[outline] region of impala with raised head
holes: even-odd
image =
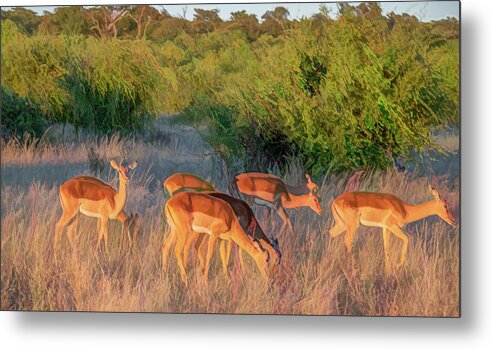
[[[183,282],[187,285],[187,277],[183,259],[183,250],[189,234],[207,234],[209,237],[206,256],[204,274],[205,280],[207,280],[214,246],[216,239],[231,240],[248,253],[255,261],[262,275],[267,278],[269,255],[257,242],[251,240],[241,226],[233,210],[229,204],[222,200],[203,193],[189,192],[181,192],[172,196],[165,205],[165,214],[168,227],[168,234],[162,246],[162,266],[165,270],[167,263],[167,258],[170,248],[175,244],[174,252]]]
[[[93,217],[98,219],[97,225],[98,237],[97,248],[99,248],[101,240],[104,239],[105,249],[108,252],[107,242],[108,238],[108,220],[115,219],[123,223],[123,228],[128,231],[129,240],[131,241],[131,229],[136,230],[139,224],[140,218],[138,214],[129,216],[125,213],[124,208],[126,203],[127,195],[128,172],[137,166],[136,160],[126,166],[117,163],[112,159],[109,164],[119,173],[119,190],[117,191],[108,184],[96,178],[87,176],[81,176],[73,178],[60,186],[59,193],[59,197],[63,212],[55,227],[54,246],[54,253],[56,258],[58,244],[64,228],[69,224],[67,235],[71,246],[74,248],[73,233],[79,213],[89,217]]]
[[[286,184],[279,178],[273,175],[260,173],[245,173],[235,176],[231,183],[231,191],[246,198],[250,199],[256,204],[266,206],[276,211],[284,223],[281,228],[282,232],[286,225],[292,231],[292,224],[284,208],[290,208],[309,207],[319,215],[323,212],[319,203],[317,194],[318,188],[317,184],[313,182],[308,174],[306,174],[307,183],[297,186],[291,186]]]
[[[164,188],[166,189],[170,196],[182,191],[193,191],[197,192],[208,191],[216,191],[213,185],[197,176],[191,174],[183,173],[175,173],[167,178],[163,183]]]
[[[437,215],[447,223],[454,226],[456,225],[456,221],[449,209],[446,201],[440,197],[438,191],[431,186],[428,186],[434,199],[419,205],[411,205],[390,194],[363,192],[350,192],[342,194],[335,199],[332,205],[332,211],[334,218],[335,224],[330,230],[331,237],[336,237],[346,231],[345,240],[345,245],[348,252],[352,251],[352,248],[357,229],[360,224],[371,227],[382,227],[386,270],[389,271],[389,241],[390,233],[401,239],[403,243],[401,251],[401,255],[398,267],[405,263],[408,246],[408,238],[402,229],[407,224],[430,216]]]

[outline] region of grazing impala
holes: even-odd
[[[335,237],[346,231],[345,240],[345,244],[347,251],[351,251],[357,228],[361,224],[365,226],[378,227],[382,227],[386,270],[389,271],[389,240],[390,232],[402,240],[403,244],[401,252],[401,257],[398,266],[399,267],[405,262],[408,245],[408,238],[402,229],[405,224],[412,222],[434,215],[438,216],[450,225],[456,225],[456,222],[447,205],[446,201],[442,199],[437,191],[433,187],[429,186],[431,192],[435,199],[419,205],[412,205],[404,202],[393,195],[389,194],[362,192],[353,192],[345,193],[336,198],[332,204],[332,208],[335,224],[330,230],[331,237]]]
[[[187,277],[183,259],[183,250],[189,234],[208,234],[209,238],[206,257],[204,276],[207,281],[215,240],[219,238],[225,240],[232,240],[250,255],[255,261],[262,275],[266,278],[269,261],[269,254],[256,242],[251,240],[244,231],[230,205],[222,200],[203,193],[187,192],[181,192],[168,199],[165,208],[165,214],[168,226],[168,236],[165,240],[162,247],[162,268],[166,267],[169,250],[175,242],[174,250],[182,280],[187,286]]]
[[[316,193],[319,187],[313,182],[308,174],[306,174],[307,183],[297,186],[291,186],[286,184],[279,178],[273,175],[260,173],[245,173],[235,176],[231,183],[231,192],[235,192],[253,200],[253,202],[259,205],[263,205],[275,210],[283,221],[281,232],[286,225],[292,231],[292,224],[285,210],[287,208],[309,207],[321,216],[322,210]]]
[[[91,217],[98,218],[97,231],[98,229],[98,241],[97,246],[98,248],[103,237],[106,251],[108,252],[107,242],[108,238],[108,219],[116,219],[123,223],[124,229],[128,228],[129,240],[131,238],[129,229],[138,226],[139,216],[137,215],[129,217],[123,210],[126,202],[127,194],[128,172],[137,166],[136,160],[127,166],[118,165],[114,160],[110,160],[110,164],[119,174],[119,191],[117,191],[109,185],[94,177],[82,176],[76,177],[68,181],[60,186],[59,197],[63,212],[55,227],[54,246],[55,258],[57,251],[57,247],[64,227],[73,220],[78,218],[78,213]],[[73,223],[69,226],[68,239],[73,248],[73,239],[72,241],[73,227],[77,225]]]
[[[270,257],[276,259],[276,264],[280,263],[281,254],[279,250],[278,240],[274,239],[270,240],[265,234],[259,225],[250,206],[242,200],[230,196],[224,193],[216,192],[212,185],[208,182],[194,175],[182,173],[176,173],[167,178],[163,183],[164,186],[171,196],[176,193],[184,191],[190,191],[205,192],[209,195],[216,197],[225,201],[231,206],[239,221],[244,231],[255,241],[261,244],[261,246],[269,252]],[[187,266],[190,247],[198,238],[197,244],[198,256],[201,265],[204,264],[202,249],[206,240],[204,234],[189,234],[189,235],[184,247],[184,265]],[[229,240],[227,244],[224,239],[220,245],[220,251],[224,273],[227,275],[227,265],[230,257],[233,241]],[[241,265],[243,267],[242,251],[239,247],[239,254]]]
[[[238,219],[239,223],[251,240],[259,243],[261,247],[267,251],[272,262],[271,265],[278,265],[281,260],[281,253],[279,249],[278,240],[272,237],[271,240],[266,236],[254,215],[253,211],[249,205],[242,200],[233,197],[224,193],[215,192],[206,194],[227,202],[230,205]],[[220,253],[224,274],[228,276],[227,268],[233,244],[232,240],[226,241],[222,239],[220,246]],[[203,249],[201,248],[204,244],[203,234],[196,234],[190,239],[188,239],[184,248],[184,262],[186,267],[187,263],[188,250],[191,244],[198,235],[199,240],[197,246],[199,260],[201,265],[203,265]],[[242,248],[238,249],[241,266],[244,270],[244,265],[242,256]]]
[[[172,196],[177,193],[181,191],[193,191],[197,192],[206,191],[216,191],[212,184],[196,176],[191,174],[181,173],[177,173],[168,177],[163,183],[164,188],[168,191],[169,195]]]

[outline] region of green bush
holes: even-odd
[[[240,156],[252,167],[266,166],[294,155],[301,158],[310,171],[316,172],[353,170],[359,168],[383,168],[393,164],[393,158],[415,162],[415,154],[442,150],[432,141],[431,134],[443,127],[459,125],[459,27],[456,19],[422,23],[415,16],[390,14],[384,17],[378,3],[362,3],[356,6],[341,4],[338,18],[332,19],[323,12],[310,19],[289,21],[280,10],[277,20],[285,24],[280,30],[264,28],[251,37],[241,27],[253,20],[239,13],[227,24],[219,23],[209,32],[178,29],[155,40],[103,39],[81,35],[27,35],[10,20],[2,21],[2,85],[20,96],[38,104],[48,123],[54,121],[68,122],[105,133],[115,131],[126,132],[145,128],[157,113],[183,113],[183,118],[208,128],[204,134],[213,146],[229,159]],[[181,18],[182,24],[192,29],[196,26]],[[175,20],[165,15],[162,21]],[[151,33],[159,34],[156,27]]]
[[[38,105],[3,88],[1,90],[1,124],[6,127],[10,134],[22,138],[26,132],[39,138],[43,134],[47,127],[46,115],[43,113]]]
[[[38,104],[49,122],[70,122],[76,127],[88,128],[103,133],[116,131],[129,132],[144,128],[151,117],[164,108],[173,109],[165,103],[174,103],[163,97],[163,93],[176,89],[173,73],[159,65],[153,47],[144,41],[126,41],[114,39],[99,39],[77,35],[39,36],[27,36],[18,30],[13,22],[7,20],[2,25],[2,85],[21,96]]]

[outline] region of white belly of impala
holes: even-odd
[[[101,217],[100,214],[99,214],[95,212],[91,212],[86,210],[81,207],[80,208],[80,212],[85,215],[89,217],[99,218]]]
[[[386,226],[381,222],[368,221],[363,219],[360,219],[360,223],[365,226],[372,227],[380,227],[382,228]]]
[[[208,228],[206,227],[196,225],[192,225],[192,229],[194,232],[201,233],[205,233],[210,235],[210,232]]]

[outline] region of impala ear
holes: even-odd
[[[429,183],[429,189],[436,200],[439,200],[440,198],[438,191],[431,185]]]
[[[308,183],[312,182],[311,178],[310,178],[309,174],[306,173],[305,176],[308,182]]]
[[[115,170],[119,170],[119,166],[118,165],[115,161],[116,160],[111,159],[110,162],[111,167],[115,169]]]
[[[128,168],[132,170],[136,168],[138,163],[136,162],[138,161],[134,161],[128,165]]]

